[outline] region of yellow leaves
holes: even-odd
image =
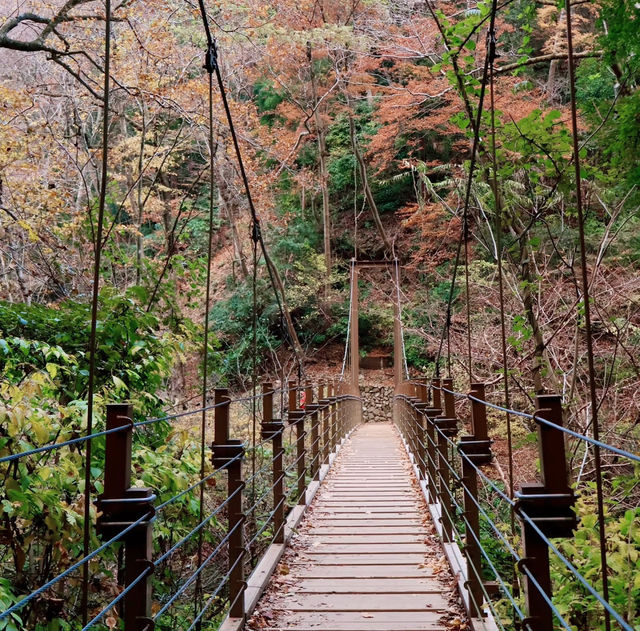
[[[18,223],[27,233],[28,237],[31,242],[35,242],[39,241],[39,237],[33,228],[29,223],[24,220],[19,220]]]
[[[41,422],[31,421],[31,429],[38,443],[45,444],[49,440],[50,432]]]

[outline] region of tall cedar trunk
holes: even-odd
[[[172,215],[171,199],[168,193],[169,186],[169,182],[164,172],[159,175],[159,180],[162,186],[160,188],[160,197],[163,203],[163,211],[162,216],[164,229],[166,237],[166,250],[169,256],[173,256],[175,248],[175,233],[173,229],[174,223],[174,219]]]
[[[349,112],[349,120],[350,138],[353,151],[359,167],[360,176],[363,187],[364,194],[371,211],[377,229],[383,242],[385,248],[390,254],[392,251],[392,246],[388,239],[382,223],[380,217],[369,183],[366,166],[364,159],[358,147],[353,116]]]
[[[555,54],[559,54],[560,46],[563,40],[563,36],[565,28],[563,25],[565,18],[565,9],[563,8],[559,12],[556,34],[555,32],[552,53]],[[555,78],[559,60],[555,59],[550,62],[547,84],[547,94],[549,99],[554,100]]]
[[[248,275],[248,270],[235,218],[236,217],[237,195],[234,195],[229,184],[233,177],[233,169],[223,158],[218,163],[218,167],[215,172],[216,174],[216,182],[219,194],[219,206],[227,220],[230,228],[235,260],[239,263],[241,278],[244,280]],[[224,156],[225,152],[219,152]]]
[[[545,351],[546,347],[535,311],[534,299],[532,289],[534,283],[535,273],[532,262],[532,252],[524,236],[521,238],[520,257],[520,278],[522,290],[522,303],[529,326],[532,332],[532,336],[534,344],[534,354],[531,375],[533,380],[535,392],[539,394],[544,392],[543,375],[543,369],[546,363]]]
[[[327,166],[328,151],[326,144],[326,128],[320,111],[315,74],[313,67],[311,50],[311,46],[308,42],[307,49],[307,54],[310,71],[313,103],[314,109],[314,118],[316,126],[318,140],[320,171],[320,178],[323,206],[322,215],[323,219],[324,253],[326,270],[325,291],[325,299],[328,298],[330,287],[330,279],[332,267],[331,246],[331,221],[329,201],[329,178]]]

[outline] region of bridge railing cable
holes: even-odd
[[[448,557],[452,565],[460,565],[464,571],[463,595],[471,617],[490,615],[500,629],[524,628],[533,631],[545,631],[557,628],[574,631],[577,623],[574,610],[555,601],[553,589],[571,580],[582,610],[589,599],[623,631],[633,631],[638,621],[629,618],[629,609],[616,608],[601,592],[602,581],[592,572],[585,572],[580,559],[573,556],[571,545],[563,542],[572,538],[577,525],[574,509],[575,491],[569,486],[564,443],[565,437],[593,444],[593,439],[563,426],[560,398],[552,395],[540,395],[536,401],[537,410],[532,414],[504,408],[488,401],[483,384],[472,384],[471,393],[456,392],[450,380],[436,379],[432,382],[407,382],[397,388],[394,403],[394,418],[409,453],[444,542],[457,544],[458,554]],[[495,461],[487,426],[487,409],[505,411],[534,421],[538,428],[541,482],[522,484],[512,500],[502,487],[505,483],[490,465]],[[455,398],[469,402],[468,435],[458,436],[462,427],[456,415]],[[626,460],[632,470],[638,455],[600,441],[600,447]],[[514,536],[508,520],[512,510],[521,524],[521,537]]]
[[[292,382],[276,388],[266,381],[257,397],[230,397],[226,389],[214,389],[214,401],[205,408],[134,422],[135,414],[131,404],[108,404],[104,429],[93,434],[4,455],[0,464],[6,468],[34,462],[30,457],[81,444],[89,439],[104,439],[104,463],[93,462],[103,472],[97,504],[96,534],[103,539],[96,548],[1,612],[0,623],[6,619],[21,625],[20,611],[37,603],[47,592],[76,574],[86,565],[100,560],[100,566],[115,571],[115,545],[124,546],[125,565],[122,589],[106,603],[97,594],[88,600],[91,611],[83,628],[105,627],[107,617],[123,619],[125,631],[138,628],[136,620],[149,618],[149,625],[176,606],[182,617],[187,610],[193,613],[192,627],[211,617],[219,618],[221,613],[238,614],[244,605],[245,579],[271,543],[283,542],[289,512],[306,498],[308,486],[330,464],[332,456],[352,427],[349,405],[360,404],[358,398],[328,384],[300,387]],[[137,431],[154,438],[145,431],[148,426],[204,412],[210,413],[214,432],[211,448],[206,451],[213,468],[175,492],[130,487],[128,471],[135,469],[137,445],[144,446],[145,441],[132,440]],[[261,433],[254,443],[230,439],[233,418],[245,418],[248,412],[242,407],[256,398],[261,412]],[[193,503],[202,489],[206,489],[206,513],[193,524]],[[154,570],[166,577],[164,588],[149,598],[148,584],[160,585],[153,580]],[[206,551],[187,575],[177,570],[191,565],[185,561],[193,558],[202,540]],[[280,418],[274,418],[274,402],[282,391],[287,392],[289,405],[280,409]],[[208,599],[200,604],[196,589],[206,575]],[[247,456],[254,453],[258,466],[251,472]],[[176,536],[172,541],[164,536],[168,528]],[[157,603],[155,616],[150,618],[152,601]],[[156,545],[152,545],[156,528],[160,528]],[[223,489],[220,483],[226,477],[228,489]],[[228,558],[227,568],[221,572],[220,567]]]

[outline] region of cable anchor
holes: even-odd
[[[251,237],[253,242],[257,244],[262,238],[260,225],[257,217],[252,223],[252,232]]]
[[[208,44],[207,50],[205,56],[205,62],[202,68],[206,69],[209,74],[211,74],[218,69],[218,53],[216,44],[215,40],[211,40]]]

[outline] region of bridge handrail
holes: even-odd
[[[558,549],[552,542],[525,512],[520,512],[520,516],[529,526],[533,528],[545,543],[549,546],[556,556],[574,575],[600,604],[608,610],[625,631],[634,631],[610,604],[606,602],[600,593],[596,591],[593,587],[580,572]],[[466,453],[460,452],[459,456],[468,463],[491,489],[498,494],[500,498],[514,508],[516,503],[505,494],[469,457]],[[471,494],[470,498],[477,507],[513,557],[516,562],[521,562],[522,558],[515,550],[501,532],[497,524],[491,518],[476,498]],[[447,466],[456,477],[457,483],[467,490],[466,485],[453,466],[447,461]],[[457,449],[457,445],[436,426],[436,431],[452,448]],[[568,631],[572,631],[569,627],[565,627]],[[427,435],[427,440],[431,439]]]
[[[131,462],[132,442],[122,437],[149,425],[211,411],[228,418],[231,404],[262,401],[261,427],[266,428],[270,420],[265,417],[264,401],[284,392],[290,393],[289,406],[283,405],[281,413],[288,413],[290,423],[277,429],[270,428],[256,444],[228,441],[237,453],[216,462],[216,450],[228,444],[213,445],[215,470],[154,507],[155,494],[146,489],[129,489],[135,493],[101,497],[102,510],[117,511],[106,519],[108,538],[94,550],[0,613],[0,621],[12,616],[66,577],[94,559],[115,543],[124,542],[125,547],[143,531],[151,528],[157,517],[168,507],[225,472],[229,472],[230,490],[222,501],[164,553],[153,560],[149,557],[136,576],[127,575],[125,588],[83,627],[84,631],[96,625],[118,603],[124,602],[126,611],[129,602],[140,598],[139,586],[143,585],[155,568],[166,562],[188,542],[200,536],[216,516],[234,510],[230,507],[248,491],[248,486],[273,472],[275,480],[254,496],[249,507],[242,507],[242,518],[229,525],[228,531],[202,563],[181,584],[156,613],[153,620],[165,613],[200,575],[208,564],[228,546],[231,563],[226,574],[222,576],[211,597],[196,616],[191,628],[203,617],[213,601],[222,593],[239,566],[245,566],[244,553],[232,559],[231,540],[245,530],[245,521],[273,495],[274,502],[261,524],[242,545],[243,550],[252,548],[262,540],[267,529],[273,528],[272,540],[281,537],[285,522],[276,523],[279,513],[283,515],[306,493],[308,473],[318,472],[322,463],[328,464],[332,453],[347,433],[350,423],[341,407],[361,398],[345,389],[345,385],[334,386],[315,403],[310,385],[298,386],[290,382],[277,389],[266,383],[259,394],[231,399],[225,396],[210,405],[170,415],[133,422],[133,408],[129,405],[107,406],[107,426],[105,430],[64,441],[37,447],[0,458],[0,464],[14,462],[26,457],[84,443],[95,438],[107,437],[105,456],[106,472],[110,460],[117,470]],[[246,454],[254,454],[261,458],[270,443],[272,452],[266,463],[262,464],[243,480],[242,467]],[[230,610],[242,596],[246,583],[235,580],[232,590]],[[298,432],[298,438],[287,447],[283,445],[284,430],[290,427]],[[283,467],[283,457],[296,445],[299,452],[292,465]],[[298,410],[297,397],[302,390],[307,390],[307,408]],[[293,467],[297,468],[298,474],[294,481],[287,480],[287,471]],[[311,422],[311,440],[307,447],[305,425]],[[231,491],[232,468],[240,477]],[[281,496],[274,497],[279,483],[282,487]],[[119,452],[111,452],[115,447],[114,439],[118,445]],[[325,392],[323,385],[318,394]],[[116,486],[123,481],[119,477]]]
[[[480,399],[469,393],[464,393],[447,389],[446,387],[414,381],[415,385],[422,385],[448,393],[456,397],[474,401],[483,405],[502,412],[542,423],[547,426],[558,430],[579,440],[584,441],[621,456],[640,463],[640,455],[611,445],[552,422],[537,415],[505,407],[486,400]]]
[[[224,402],[164,416],[151,418],[142,421],[134,422],[117,427],[96,432],[90,434],[59,442],[52,443],[20,452],[0,457],[0,464],[8,463],[26,457],[55,450],[66,447],[85,443],[91,440],[112,434],[127,430],[131,427],[138,428],[157,423],[182,418],[209,411],[214,410],[219,407],[231,404],[251,401],[260,399],[265,395],[260,394],[253,396],[241,397]],[[269,394],[277,394],[284,391],[284,389],[272,390]],[[7,448],[6,444],[3,449]]]
[[[531,554],[520,555],[487,509],[483,507],[478,495],[476,479],[480,478],[518,517],[522,523],[542,545],[552,553],[598,604],[604,608],[624,631],[635,631],[633,627],[589,581],[551,539],[560,536],[567,537],[566,525],[558,530],[548,526],[545,520],[561,519],[564,524],[569,517],[544,517],[545,511],[540,514],[530,501],[563,502],[569,498],[566,508],[571,508],[573,491],[568,495],[553,490],[560,481],[555,480],[547,487],[545,464],[549,469],[547,476],[552,475],[549,463],[554,458],[565,459],[563,441],[553,441],[555,451],[546,453],[545,442],[541,447],[542,484],[538,492],[535,487],[524,489],[516,495],[517,501],[508,496],[482,469],[481,465],[491,461],[490,443],[486,430],[486,415],[481,409],[488,407],[534,420],[548,432],[563,433],[581,439],[589,438],[561,426],[562,415],[558,397],[551,397],[557,404],[542,399],[538,401],[556,407],[545,419],[540,412],[531,414],[510,410],[485,400],[483,384],[467,395],[444,385],[405,381],[406,385],[418,386],[413,390],[402,386],[397,388],[394,399],[400,406],[395,418],[420,479],[424,479],[424,489],[430,503],[437,503],[442,519],[446,517],[456,538],[461,542],[466,537],[465,551],[471,541],[492,570],[501,591],[527,627],[534,631],[551,629],[538,621],[532,626],[531,619],[524,614],[484,547],[476,527],[469,520],[469,504],[483,518],[516,563],[518,569],[562,628],[568,631],[573,629],[553,601],[551,593],[542,585],[536,573],[528,566]],[[438,398],[434,408],[429,408],[427,387],[449,396],[463,398],[471,402],[471,435],[457,443],[452,439],[458,430],[458,419],[447,418],[453,409],[453,398],[444,401],[448,413],[442,413],[442,400]],[[467,582],[475,571],[478,587],[483,591],[487,605],[495,613],[479,570],[468,555]],[[634,454],[591,439],[590,443],[611,448],[612,452],[636,461],[640,459]],[[460,533],[455,523],[456,510],[462,518],[466,533]],[[455,493],[456,488],[464,492],[465,507],[460,505]],[[447,542],[444,521],[439,533]],[[455,465],[455,453],[462,466],[462,474]],[[473,590],[467,588],[469,600],[474,598]],[[494,622],[503,627],[496,613]],[[479,413],[473,404],[482,406]],[[468,478],[470,470],[476,477]],[[538,406],[547,411],[546,405]],[[475,434],[483,437],[480,441]]]

